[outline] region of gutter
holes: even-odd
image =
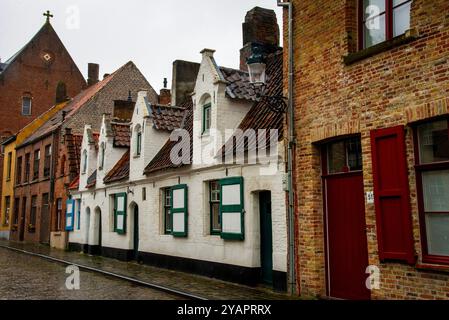
[[[295,131],[294,107],[293,102],[293,66],[294,62],[293,55],[293,5],[292,0],[289,1],[277,0],[277,4],[278,6],[288,10],[288,92],[288,156],[287,154],[288,162],[288,222],[289,260],[289,285],[292,296],[296,291],[296,267],[295,236],[295,217],[294,198],[293,173],[294,149],[296,144]]]

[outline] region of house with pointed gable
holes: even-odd
[[[108,114],[125,117],[128,122],[134,106],[132,100],[137,98],[137,92],[143,88],[147,89],[149,101],[156,102],[160,99],[157,94],[133,62],[128,62],[112,74],[108,75],[101,81],[95,83],[72,99],[60,110],[31,135],[16,147],[16,168],[21,168],[21,179],[16,181],[14,194],[18,201],[17,206],[21,209],[16,212],[17,216],[12,219],[17,222],[10,234],[10,238],[14,240],[47,243],[54,247],[65,248],[67,244],[67,236],[64,217],[70,184],[79,173],[92,168],[92,164],[87,167],[83,161],[86,150],[93,154],[99,149],[98,138],[104,114]],[[90,149],[81,151],[81,137],[85,134],[84,125],[88,121],[91,125],[89,131],[91,135],[88,141]],[[95,178],[93,170],[89,175],[90,180]],[[82,181],[86,175],[81,175]],[[94,78],[99,78],[97,73]]]
[[[85,176],[80,178],[71,192],[74,210],[66,212],[66,219],[81,226],[69,233],[69,247],[74,250],[92,252],[124,260],[136,260],[154,266],[177,269],[251,285],[265,282],[280,290],[287,290],[287,218],[286,195],[283,187],[286,157],[282,132],[284,121],[283,113],[274,111],[256,88],[251,86],[248,71],[221,67],[216,62],[213,50],[205,49],[191,89],[191,95],[182,103],[172,102],[170,106],[161,106],[148,101],[146,91],[139,92],[133,116],[129,125],[129,149],[126,153],[112,144],[116,133],[110,129],[112,136],[105,149],[111,148],[115,154],[114,159],[121,157],[113,167],[102,167],[109,172],[99,181],[98,169],[103,160],[101,150],[92,162],[89,157],[96,154],[89,149],[90,134],[87,126],[83,140],[87,156],[80,161],[86,163]],[[280,39],[272,30],[278,31],[274,11],[259,9],[251,11],[244,27],[245,40],[256,41],[245,33],[253,19],[257,20],[259,14],[268,15],[277,27],[267,28],[266,40],[272,48],[267,60],[267,93],[282,95],[283,52],[272,39]],[[242,50],[242,61],[251,54],[251,45]],[[95,187],[91,187],[87,177],[96,171]],[[172,85],[172,98],[178,96],[175,76]],[[108,130],[101,130],[99,141],[105,140]],[[102,127],[108,128],[109,124],[105,119]],[[269,150],[269,161],[264,161]]]
[[[74,97],[86,87],[86,82],[82,74],[53,27],[50,21],[51,16],[48,12],[46,21],[30,41],[5,62],[0,61],[0,143],[19,132],[23,128],[48,110],[51,106],[62,102],[68,97]],[[8,153],[4,156],[4,150],[0,150],[0,182],[2,179],[4,157],[8,157]],[[0,208],[6,205],[8,200],[6,195],[2,196],[2,184],[0,183]]]

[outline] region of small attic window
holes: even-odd
[[[141,126],[139,123],[134,129],[134,137],[135,142],[134,143],[135,147],[135,151],[134,153],[136,157],[139,157],[141,154],[142,136],[142,131]]]
[[[85,150],[84,149],[83,154],[82,160],[83,166],[82,174],[86,174],[87,168],[87,151]]]
[[[32,111],[32,99],[30,95],[24,95],[22,98],[22,115],[26,116],[30,116]]]

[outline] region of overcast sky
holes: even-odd
[[[157,91],[162,87],[164,76],[171,80],[171,67],[174,60],[179,59],[200,62],[201,57],[199,53],[203,48],[216,49],[215,57],[219,65],[238,68],[239,62],[239,51],[242,46],[242,25],[246,12],[256,6],[274,9],[278,16],[278,23],[281,24],[282,10],[276,6],[276,0],[114,0],[1,0],[0,21],[0,56],[3,63],[31,39],[45,21],[43,11],[50,10],[54,16],[52,23],[58,34],[85,77],[87,76],[87,62],[100,63],[100,78],[106,73],[112,72],[130,60],[134,61],[139,68]]]

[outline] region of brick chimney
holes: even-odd
[[[246,71],[247,71],[246,59],[252,54],[252,49],[254,44],[262,45],[267,53],[275,52],[279,47],[280,32],[276,14],[273,10],[257,7],[255,7],[246,14],[245,21],[243,24],[243,47],[240,52],[240,69]]]
[[[89,87],[99,82],[99,64],[91,63],[89,63],[88,66],[88,87]]]
[[[171,104],[171,93],[170,89],[167,89],[167,78],[164,78],[164,88],[160,90],[159,101],[157,102],[161,105],[167,105]]]

